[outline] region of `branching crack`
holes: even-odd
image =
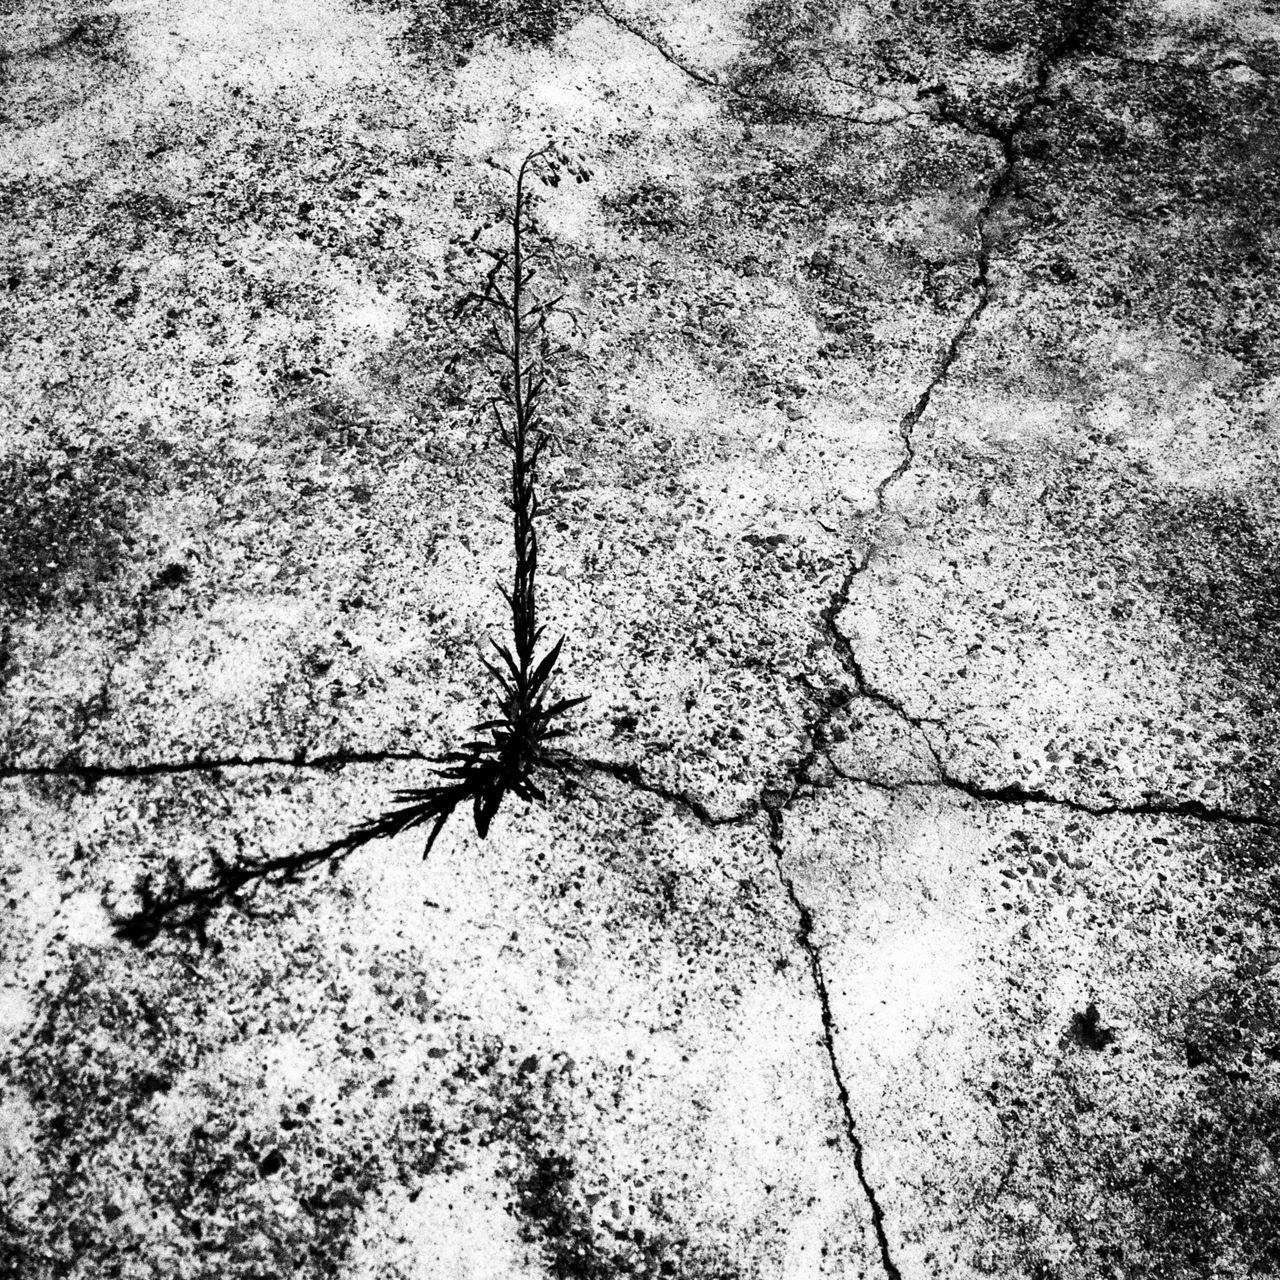
[[[990,275],[994,249],[989,223],[1013,186],[1017,161],[1015,142],[1036,103],[1040,102],[1055,63],[1080,45],[1091,0],[1079,0],[1061,25],[1056,37],[1042,49],[1027,89],[1010,124],[987,135],[999,145],[1002,162],[990,184],[978,215],[973,302],[940,356],[930,379],[898,421],[903,457],[879,482],[862,552],[853,562],[822,614],[823,626],[859,697],[883,707],[915,731],[927,751],[937,777],[899,782],[846,778],[884,791],[898,792],[913,788],[936,788],[962,794],[980,802],[1017,805],[1044,804],[1098,817],[1113,815],[1167,817],[1277,829],[1280,822],[1261,815],[1236,813],[1195,800],[1125,804],[1091,804],[1015,783],[990,789],[957,777],[947,770],[925,727],[925,718],[912,715],[903,701],[873,685],[848,637],[837,624],[856,577],[868,569],[874,549],[877,526],[886,512],[889,490],[908,472],[915,460],[914,430],[929,409],[935,391],[946,381],[966,341],[988,306],[991,296]],[[818,946],[813,938],[813,917],[786,871],[783,842],[784,811],[800,795],[822,750],[827,728],[849,698],[830,695],[808,731],[809,751],[795,771],[792,793],[781,801],[766,792],[760,801],[770,820],[771,843],[778,875],[799,917],[798,942],[805,953],[820,1006],[823,1040],[841,1107],[856,1174],[870,1210],[883,1269],[889,1280],[902,1280],[889,1248],[882,1207],[865,1171],[864,1151],[836,1050],[834,1023]],[[655,44],[669,61],[676,61],[666,50]]]
[[[990,303],[994,241],[989,229],[993,217],[1013,186],[1017,163],[1016,141],[1035,106],[1041,102],[1052,71],[1063,58],[1082,49],[1092,0],[1080,0],[1069,9],[1053,38],[1042,47],[1013,116],[1005,126],[979,132],[999,145],[1002,160],[976,218],[978,243],[975,256],[974,301],[940,355],[931,378],[899,419],[898,430],[902,445],[902,458],[876,485],[872,515],[865,532],[865,545],[822,613],[823,628],[862,698],[885,708],[918,733],[938,774],[927,785],[944,786],[987,802],[1052,804],[1089,813],[1159,814],[1249,825],[1275,826],[1271,818],[1227,811],[1193,800],[1153,802],[1130,806],[1097,806],[1014,784],[987,789],[949,773],[925,726],[936,722],[911,713],[904,701],[875,686],[848,637],[840,628],[838,619],[857,577],[868,570],[875,547],[876,530],[887,509],[889,491],[910,469],[916,459],[915,429],[929,409],[936,390],[947,380],[963,346]],[[812,727],[810,737],[816,743],[836,709],[829,706]],[[971,133],[975,127],[943,106],[943,118]]]
[[[435,757],[427,752],[411,750],[347,750],[309,755],[302,749],[290,755],[203,757],[186,760],[115,764],[72,761],[46,765],[0,765],[0,780],[72,780],[92,784],[108,780],[132,780],[231,771],[291,769],[333,773],[345,768],[403,763],[430,763]],[[934,777],[891,780],[847,773],[830,762],[832,770],[844,780],[890,792],[918,789],[940,789],[960,792],[979,802],[1017,805],[1042,804],[1098,817],[1119,815],[1182,818],[1205,822],[1280,829],[1280,818],[1235,811],[1194,799],[1095,804],[1014,783],[989,789],[952,774],[946,769],[926,735],[922,738],[937,772]],[[767,808],[762,800],[730,814],[717,814],[696,796],[648,779],[636,763],[605,760],[558,751],[546,753],[543,764],[549,771],[566,775],[603,774],[689,813],[703,826],[717,827],[743,824]],[[924,734],[925,720],[912,716],[888,694],[858,692],[860,696],[884,706]],[[802,784],[824,749],[814,744],[794,772]],[[836,698],[824,714],[824,721],[849,701]],[[821,735],[821,721],[812,731],[815,738]]]
[[[819,948],[813,937],[814,925],[812,913],[799,895],[793,879],[786,873],[783,844],[783,812],[786,805],[772,805],[767,808],[770,827],[770,841],[779,879],[798,917],[796,941],[805,955],[819,1005],[823,1043],[836,1091],[844,1124],[845,1137],[851,1149],[854,1170],[868,1206],[884,1273],[891,1280],[901,1280],[901,1273],[893,1259],[886,1232],[883,1209],[866,1172],[863,1143],[859,1135],[848,1089],[841,1072],[835,1041],[834,1021]]]

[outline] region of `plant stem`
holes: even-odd
[[[536,513],[536,500],[527,449],[531,413],[530,388],[526,387],[524,364],[524,264],[522,235],[525,216],[525,176],[530,165],[541,153],[535,152],[524,158],[517,175],[513,216],[511,404],[514,418],[512,484],[513,528],[515,567],[512,601],[513,625],[519,671],[517,686],[522,712],[528,710],[529,683],[536,641],[536,613],[535,580],[537,548],[533,518]]]

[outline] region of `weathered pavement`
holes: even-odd
[[[4,11],[0,493],[2,889],[0,1275],[1253,1277],[1280,1274],[1280,995],[1277,991],[1277,298],[1280,21],[1273,6],[1168,0],[1163,4],[384,4],[12,6]],[[551,634],[568,633],[564,695],[590,694],[547,808],[506,807],[483,844],[456,819],[425,867],[415,839],[381,845],[214,920],[206,947],[168,936],[140,951],[114,940],[104,902],[127,905],[138,873],[315,847],[382,806],[473,721],[508,541],[467,332],[451,310],[478,270],[464,246],[507,194],[493,168],[549,132],[575,137],[594,181],[550,194],[544,213],[571,304],[561,449],[547,464],[542,597]]]

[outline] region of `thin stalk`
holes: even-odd
[[[514,589],[512,606],[514,635],[519,666],[518,689],[522,712],[526,712],[536,639],[536,584],[537,541],[533,520],[536,509],[533,481],[526,454],[531,401],[525,376],[523,343],[525,326],[524,299],[526,280],[524,265],[525,180],[530,164],[543,153],[535,151],[525,158],[517,173],[513,218],[511,383],[513,412],[515,421],[512,476],[513,532],[515,563]]]

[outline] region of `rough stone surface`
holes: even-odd
[[[1276,468],[1280,458],[1280,9],[1254,0],[484,0],[18,3],[0,13],[0,1277],[83,1277],[960,1278],[1238,1280],[1280,1275],[1280,948]],[[376,843],[297,881],[263,883],[191,935],[131,948],[111,928],[147,874],[199,880],[213,862],[318,849],[416,784],[477,717],[511,542],[475,321],[455,312],[511,193],[505,166],[549,134],[568,139],[594,177],[547,191],[539,216],[564,312],[556,445],[542,466],[541,604],[549,635],[567,634],[560,693],[586,697],[543,805],[505,804],[485,842],[457,815],[425,865],[418,838]]]

